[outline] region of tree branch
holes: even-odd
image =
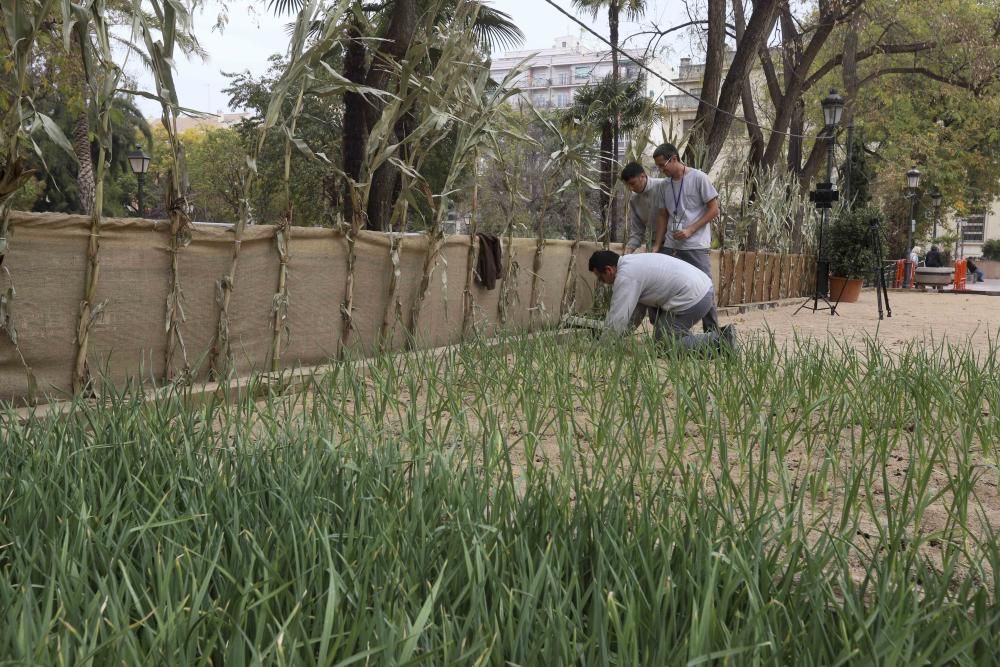
[[[876,44],[858,52],[856,59],[859,62],[878,55],[887,54],[916,53],[932,49],[942,45],[939,42],[918,42],[907,44],[890,44],[882,45]],[[843,64],[843,54],[838,54],[819,67],[803,84],[803,90],[808,90],[833,69]]]
[[[925,67],[891,67],[878,70],[861,79],[859,83],[859,87],[863,86],[874,79],[887,75],[896,74],[914,74],[921,75],[936,81],[967,90],[977,95],[981,94],[981,87],[961,77],[951,77],[937,73]]]
[[[758,52],[759,59],[764,73],[769,95],[776,108],[781,104],[783,98],[783,94],[774,64],[771,58],[770,50],[767,45],[762,45]]]

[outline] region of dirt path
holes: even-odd
[[[761,310],[720,318],[723,324],[735,323],[741,337],[768,330],[772,331],[779,342],[791,341],[796,336],[822,339],[830,337],[840,340],[853,339],[862,342],[866,336],[874,336],[889,349],[905,347],[910,341],[936,341],[946,337],[952,344],[970,342],[978,351],[988,350],[991,339],[996,346],[1000,329],[1000,297],[978,294],[960,294],[901,291],[890,291],[889,297],[893,317],[878,320],[875,290],[868,289],[863,292],[859,302],[839,305],[836,316],[832,318],[827,310],[813,311],[805,309],[793,316],[799,302],[782,305],[773,309]]]

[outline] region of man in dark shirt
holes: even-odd
[[[971,258],[966,259],[967,276],[972,278],[971,282],[975,283],[978,282],[985,282],[983,271],[975,264]]]
[[[924,259],[926,267],[939,268],[943,266],[942,258],[938,246],[932,245]]]

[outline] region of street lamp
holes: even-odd
[[[934,206],[935,210],[933,228],[932,241],[937,238],[937,228],[940,216],[940,207],[942,199],[942,193],[935,187],[930,194],[931,200]]]
[[[906,174],[909,197],[911,201],[910,222],[908,232],[906,251],[908,257],[913,245],[913,236],[916,224],[915,219],[915,212],[921,173],[914,165]],[[912,274],[916,267],[909,267],[904,277],[904,287],[909,287],[912,279]]]
[[[844,99],[837,93],[835,89],[831,89],[827,97],[822,100],[821,104],[823,111],[825,126],[829,139],[828,145],[827,176],[827,183],[830,189],[833,190],[832,181],[832,174],[834,155],[836,128],[839,124],[841,120],[844,108]],[[821,231],[820,245],[822,246],[822,226]]]
[[[831,89],[827,97],[822,100],[821,104],[823,111],[825,124],[827,128],[835,128],[840,122],[844,107],[844,99],[837,93],[835,89]]]
[[[132,172],[137,175],[138,189],[138,214],[141,218],[143,214],[143,189],[144,177],[148,170],[151,159],[149,155],[145,154],[141,146],[137,145],[135,150],[128,154],[128,159]]]
[[[832,88],[828,95],[821,102],[825,124],[824,133],[828,139],[827,172],[827,182],[816,184],[816,189],[810,193],[810,199],[821,212],[818,244],[814,295],[803,303],[796,312],[807,306],[812,300],[811,310],[815,311],[821,309],[818,304],[821,299],[826,304],[822,309],[829,309],[831,316],[836,314],[836,307],[827,300],[828,288],[828,262],[823,259],[823,238],[827,212],[839,198],[839,194],[832,184],[832,175],[837,125],[840,123],[844,107],[844,99]]]

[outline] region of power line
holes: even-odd
[[[547,3],[611,49],[634,63],[657,79],[678,90],[683,94],[705,104],[716,111],[744,124],[749,127],[755,127],[762,130],[766,130],[772,134],[777,134],[792,138],[809,139],[812,135],[801,135],[775,130],[774,128],[750,122],[734,113],[723,110],[716,105],[688,91],[649,68],[646,64],[635,58],[619,47],[611,44],[608,40],[581,21],[574,15],[566,11],[552,0],[545,0]]]

